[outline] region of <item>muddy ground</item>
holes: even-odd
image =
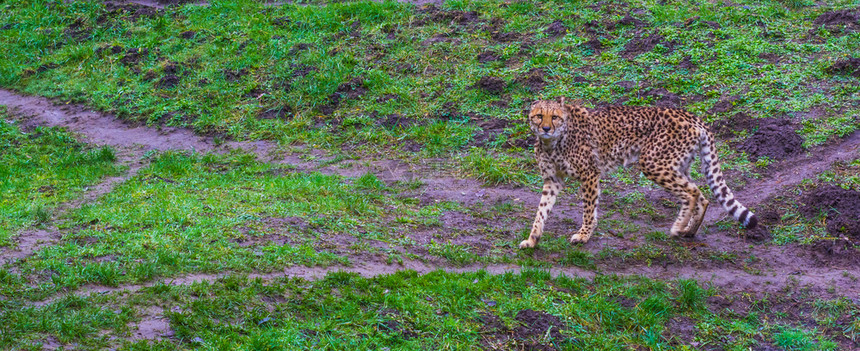
[[[154,129],[122,122],[113,117],[73,105],[57,105],[44,98],[23,96],[9,91],[0,91],[0,104],[6,105],[24,128],[40,125],[64,127],[80,136],[81,140],[94,144],[114,146],[117,150],[119,162],[131,165],[131,170],[122,177],[110,178],[92,188],[79,200],[63,205],[57,215],[109,192],[112,186],[134,175],[143,165],[140,156],[148,150],[194,150],[200,152],[223,152],[236,148],[256,153],[260,160],[291,165],[291,171],[316,172],[354,177],[370,172],[387,182],[420,180],[423,186],[400,196],[415,197],[422,205],[438,201],[458,202],[465,208],[476,209],[506,203],[523,208],[510,218],[483,217],[477,212],[445,212],[440,218],[441,226],[428,227],[416,226],[410,235],[419,245],[401,249],[426,259],[390,265],[376,257],[353,252],[348,248],[356,238],[345,235],[323,235],[327,249],[352,256],[354,267],[338,267],[368,275],[389,273],[399,269],[414,269],[422,273],[438,268],[456,270],[486,269],[492,272],[517,270],[517,266],[499,264],[455,266],[429,255],[420,247],[432,241],[468,245],[475,254],[483,255],[497,249],[493,240],[514,241],[531,222],[534,203],[540,199],[536,189],[507,186],[485,186],[475,180],[452,177],[439,167],[440,160],[428,160],[426,164],[407,164],[397,160],[349,160],[325,165],[301,159],[268,141],[214,143],[211,138],[195,135],[189,130],[173,128]],[[837,202],[820,200],[834,198],[836,190],[826,190],[819,197],[807,196],[810,212],[830,206],[833,232],[844,234],[846,240],[812,246],[793,244],[778,246],[760,244],[768,238],[767,226],[780,220],[764,216],[764,230],[739,232],[720,228],[717,222],[728,216],[715,205],[709,210],[701,233],[696,239],[657,243],[666,246],[680,245],[688,249],[689,257],[667,256],[645,261],[634,258],[601,260],[596,267],[600,273],[636,274],[663,279],[682,277],[702,279],[728,290],[776,292],[792,281],[827,296],[834,288],[842,294],[858,296],[860,289],[843,271],[859,274],[857,254],[849,242],[858,242],[853,193],[841,194]],[[762,179],[750,179],[744,186],[734,189],[738,200],[755,210],[778,194],[827,169],[835,162],[855,159],[860,149],[860,133],[854,133],[839,141],[801,153],[788,152],[775,157],[778,161],[768,169]],[[638,229],[628,234],[612,229],[605,230],[582,248],[594,254],[608,247],[621,252],[636,250],[646,243],[642,233],[652,231],[666,232],[678,210],[670,194],[658,188],[640,189],[656,212],[634,219],[621,213],[625,209],[614,202],[637,188],[610,181],[601,200],[601,221],[631,221]],[[574,195],[564,192],[545,227],[551,235],[569,236],[579,225],[581,213]],[[17,237],[18,248],[2,250],[7,261],[25,257],[41,247],[60,239],[59,230],[53,226],[45,230],[26,230]],[[289,231],[308,232],[307,222],[298,218],[272,218],[266,220],[267,225]],[[531,254],[541,260],[556,262],[563,260],[564,253],[538,250]],[[554,267],[553,273],[593,276],[593,271],[575,267]],[[293,268],[282,274],[318,276],[333,269],[303,269],[301,275]],[[252,245],[270,241],[288,243],[286,239],[275,236],[256,238],[239,245]],[[721,251],[736,254],[735,260],[717,261],[705,258]],[[787,125],[781,122],[761,121],[765,127]],[[515,257],[517,249],[510,247],[504,255]],[[375,244],[381,248],[398,248],[382,242]],[[756,257],[751,265],[745,258]]]

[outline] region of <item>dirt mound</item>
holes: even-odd
[[[511,42],[519,40],[523,35],[522,33],[512,32],[504,32],[500,30],[491,30],[490,33],[491,38],[495,41],[500,43]]]
[[[677,66],[677,68],[683,69],[690,70],[697,68],[697,65],[691,62],[691,57],[689,56],[685,56],[682,60]]]
[[[198,0],[155,0],[155,2],[161,5],[178,5],[192,3],[196,2]]]
[[[826,73],[834,75],[848,75],[856,77],[860,77],[860,58],[853,57],[837,60],[834,64],[824,70]]]
[[[522,84],[527,87],[530,92],[535,93],[540,91],[546,86],[546,82],[544,78],[544,70],[537,68],[533,68],[524,76],[517,79],[517,82]]]
[[[826,12],[817,17],[813,22],[814,25],[819,26],[824,26],[830,30],[838,26],[846,26],[854,30],[860,29],[860,16],[857,9],[848,9],[836,11]]]
[[[327,115],[333,113],[337,108],[337,107],[344,98],[353,99],[360,97],[368,91],[362,78],[354,78],[349,81],[339,85],[336,92],[328,96],[329,104],[325,105],[319,107],[319,111],[323,114]]]
[[[293,69],[292,74],[293,77],[301,78],[306,76],[312,72],[318,71],[318,68],[314,66],[303,64],[291,64],[290,68]]]
[[[104,16],[98,19],[97,22],[101,23],[105,21],[107,17],[127,17],[134,21],[135,21],[141,17],[151,17],[158,14],[158,9],[151,7],[133,3],[127,3],[123,1],[109,1],[105,3],[105,9],[107,12]]]
[[[724,138],[732,136],[734,131],[750,130],[758,126],[757,120],[742,112],[739,112],[725,120],[714,121],[709,128],[718,136]],[[761,119],[761,121],[765,121],[769,119]],[[730,102],[728,106],[732,106]]]
[[[67,41],[71,41],[78,42],[87,40],[91,37],[92,33],[92,29],[85,25],[85,24],[82,20],[78,19],[71,24],[64,30],[63,35]]]
[[[292,111],[290,107],[286,106],[278,107],[261,111],[258,115],[258,119],[277,119],[285,121],[292,119]]]
[[[722,99],[715,104],[708,112],[712,114],[717,113],[724,113],[729,111],[733,109],[737,100],[740,100],[736,95],[731,97],[727,97]]]
[[[140,60],[148,55],[149,51],[147,48],[130,48],[126,50],[125,55],[120,60],[121,63],[128,65],[133,65],[137,64]]]
[[[607,30],[613,30],[619,26],[633,26],[637,28],[646,27],[650,24],[634,17],[628,14],[620,20],[614,23],[607,25]]]
[[[429,46],[433,44],[440,43],[450,42],[454,43],[458,43],[457,39],[450,38],[451,34],[445,33],[438,33],[420,43],[423,46]]]
[[[580,45],[583,47],[589,49],[594,53],[596,53],[600,51],[603,47],[603,45],[600,40],[595,38],[596,39],[591,39]]]
[[[500,94],[504,91],[507,86],[507,84],[503,79],[489,76],[485,76],[480,78],[478,82],[475,83],[474,88],[478,88],[483,90],[491,94]]]
[[[470,11],[466,12],[458,10],[447,11],[439,9],[439,8],[432,4],[422,9],[418,12],[425,15],[427,17],[417,20],[412,24],[422,26],[432,22],[448,22],[452,24],[466,25],[480,21],[480,14],[475,11]]]
[[[811,260],[818,266],[831,266],[836,265],[857,266],[860,262],[860,249],[849,241],[838,239],[836,240],[820,240],[809,246],[805,247],[808,251]]]
[[[769,118],[761,120],[758,131],[747,139],[740,145],[739,149],[746,152],[752,160],[766,156],[773,160],[781,160],[793,155],[797,154],[803,151],[802,142],[802,138],[795,132],[795,128],[790,121],[783,119],[772,119]]]
[[[490,23],[482,27],[483,30],[489,33],[490,37],[497,42],[511,42],[519,40],[525,35],[524,33],[514,32],[505,32],[506,21],[500,18],[493,18]],[[524,49],[530,49],[532,44],[530,39],[524,39],[520,51],[522,54]]]
[[[489,119],[478,124],[482,131],[476,132],[470,145],[479,146],[484,146],[498,137],[498,135],[502,134],[505,128],[507,128],[513,124],[511,121],[502,119]]]
[[[679,108],[680,106],[681,100],[680,96],[671,92],[664,88],[654,88],[656,89],[651,89],[641,95],[644,97],[652,97],[652,105],[660,107],[671,108]]]
[[[377,124],[385,128],[389,129],[402,128],[406,128],[418,124],[418,122],[411,118],[405,117],[399,114],[391,114],[384,117],[377,118]]]
[[[659,44],[666,48],[666,53],[670,53],[674,51],[675,41],[666,41],[662,35],[654,33],[649,35],[647,34],[637,33],[627,44],[621,52],[621,56],[625,58],[631,59],[641,54],[652,51]]]
[[[172,88],[179,84],[180,80],[181,79],[177,76],[173,74],[169,74],[164,76],[156,83],[156,87],[164,89],[168,88]]]
[[[483,52],[477,56],[477,59],[479,63],[485,63],[499,60],[500,58],[495,52],[491,51],[488,50]]]
[[[557,38],[566,34],[567,33],[567,29],[563,24],[562,20],[556,20],[545,29],[544,32],[546,34],[551,38]]]
[[[831,235],[839,237],[844,236],[860,241],[860,192],[853,190],[847,190],[835,185],[825,185],[819,187],[802,198],[801,202],[805,205],[800,208],[800,213],[809,218],[816,218],[820,213],[824,212],[827,218],[827,230]]]
[[[522,338],[541,337],[548,333],[551,338],[558,340],[563,338],[560,330],[566,328],[564,323],[556,316],[540,311],[536,311],[529,309],[518,311],[515,320],[522,325],[514,329],[514,335]]]
[[[368,91],[362,78],[353,78],[353,79],[338,86],[336,93],[342,98],[348,98],[352,99],[357,98],[363,95]]]
[[[240,80],[244,76],[248,74],[248,70],[243,68],[244,69],[234,70],[230,70],[226,69],[222,71],[223,74],[225,78],[228,82],[236,82]]]

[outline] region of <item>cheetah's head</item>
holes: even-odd
[[[554,140],[561,136],[565,129],[567,121],[570,117],[570,111],[564,102],[563,97],[558,100],[537,100],[531,106],[528,115],[531,129],[539,139],[545,142]]]

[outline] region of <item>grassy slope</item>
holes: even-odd
[[[836,60],[860,49],[860,32],[814,26],[811,21],[826,11],[853,6],[846,0],[819,7],[795,0],[788,8],[784,1],[738,2],[733,6],[708,2],[607,2],[601,7],[586,3],[449,1],[444,7],[458,12],[420,11],[410,4],[361,2],[266,7],[251,1],[213,1],[211,6],[170,7],[157,16],[131,15],[134,11],[109,11],[96,2],[6,2],[0,20],[7,25],[0,39],[8,53],[0,63],[0,85],[31,93],[79,101],[139,121],[192,126],[202,132],[224,134],[233,138],[264,138],[319,147],[339,153],[378,154],[380,148],[408,158],[415,154],[405,146],[420,145],[419,156],[462,156],[482,119],[497,118],[518,121],[523,106],[537,96],[582,98],[590,104],[620,101],[630,104],[650,104],[652,88],[664,88],[684,99],[683,106],[702,115],[719,101],[737,96],[735,110],[706,117],[718,121],[740,111],[755,117],[789,116],[805,125],[800,131],[808,145],[820,143],[832,135],[843,135],[857,127],[858,78],[827,75],[824,70]],[[491,181],[527,182],[528,152],[506,151],[506,155],[494,156],[509,137],[523,138],[526,126],[513,122],[499,138],[480,145],[483,150],[472,150],[462,163],[469,172]],[[637,56],[624,54],[628,42],[661,34],[661,43]],[[473,87],[484,75],[503,79],[502,91],[494,93]],[[531,91],[524,85],[533,70],[541,70],[546,84]],[[568,29],[567,35],[552,39],[544,30],[557,19]],[[477,55],[491,50],[500,60],[479,64]],[[497,157],[514,158],[495,169],[486,162]],[[629,13],[646,25],[616,23]],[[604,46],[598,52],[581,44],[593,38]],[[631,89],[615,85],[619,81],[636,82]],[[467,17],[462,11],[477,11],[478,18]],[[685,59],[696,68],[678,68]],[[814,107],[825,114],[808,114]]]
[[[745,350],[766,340],[786,349],[809,350],[832,350],[838,346],[816,330],[792,325],[788,320],[800,317],[815,321],[832,333],[835,320],[842,316],[860,313],[849,301],[804,301],[802,296],[753,298],[737,297],[746,312],[710,306],[706,301],[725,299],[691,281],[658,282],[646,279],[605,276],[592,280],[549,277],[545,272],[528,272],[493,276],[484,272],[457,274],[436,272],[420,276],[411,271],[368,279],[345,273],[329,274],[325,279],[313,282],[287,278],[266,282],[239,276],[182,286],[158,285],[130,294],[62,298],[43,308],[10,309],[19,302],[6,300],[1,340],[8,345],[25,347],[40,335],[51,335],[62,343],[75,343],[84,348],[103,348],[120,343],[112,337],[129,333],[128,323],[135,323],[148,310],[164,311],[180,345],[168,341],[124,343],[132,349],[159,349],[194,348],[217,349],[310,349],[319,350],[380,349],[407,350],[432,348],[467,350],[495,347],[505,349],[544,345],[573,350],[649,348],[654,349],[690,349],[690,344],[703,348],[720,345],[729,350]],[[802,312],[790,309],[801,299]],[[690,332],[692,325],[699,330],[694,340]],[[837,331],[856,336],[856,330]]]
[[[623,100],[633,104],[651,103],[647,88],[622,89],[616,81],[636,81],[690,98],[685,107],[702,114],[725,96],[740,95],[734,111],[707,117],[719,121],[740,110],[759,118],[823,108],[826,116],[796,114],[795,120],[808,119],[801,132],[809,145],[856,129],[858,78],[826,75],[824,71],[835,59],[858,50],[858,35],[814,29],[810,21],[826,10],[854,6],[848,1],[786,9],[781,2],[740,2],[736,7],[706,3],[632,3],[629,9],[610,2],[602,9],[581,4],[472,2],[447,2],[445,9],[480,12],[477,22],[458,24],[456,15],[422,14],[406,3],[353,3],[265,8],[253,2],[213,2],[213,7],[178,6],[152,18],[111,15],[97,2],[0,2],[0,41],[7,53],[0,61],[0,85],[31,93],[80,101],[133,120],[188,126],[234,138],[263,138],[323,148],[338,153],[377,154],[380,147],[395,157],[440,156],[462,161],[464,170],[492,181],[528,183],[533,169],[527,150],[501,148],[509,135],[519,139],[526,127],[512,123],[501,137],[462,154],[448,152],[469,146],[480,121],[491,117],[518,121],[521,106],[536,95],[576,97],[595,103]],[[453,203],[424,206],[398,196],[410,185],[387,186],[371,176],[351,179],[316,174],[302,175],[237,154],[220,157],[169,153],[154,157],[150,166],[103,198],[66,215],[64,241],[0,271],[0,345],[18,348],[49,338],[94,348],[120,344],[110,336],[127,337],[128,328],[151,308],[164,309],[178,338],[153,347],[266,348],[314,345],[318,348],[466,349],[497,344],[510,348],[539,341],[567,349],[650,347],[684,348],[676,343],[744,349],[762,340],[790,349],[834,349],[833,335],[857,338],[858,309],[848,301],[815,301],[798,294],[805,308],[779,308],[781,297],[737,296],[754,306],[746,311],[707,310],[704,297],[720,293],[690,283],[601,277],[593,281],[548,278],[542,273],[498,276],[436,273],[419,277],[410,272],[368,279],[339,274],[318,282],[290,281],[254,282],[235,275],[214,283],[175,287],[160,285],[131,294],[62,298],[41,309],[29,306],[30,301],[87,284],[114,286],[200,272],[257,272],[298,264],[348,263],[353,253],[368,252],[376,258],[398,260],[410,252],[373,248],[375,240],[407,248],[416,246],[399,232],[414,225],[435,226],[442,211],[468,211]],[[15,192],[4,192],[1,237],[49,216],[50,207],[74,197],[79,188],[115,171],[109,151],[90,150],[55,129],[23,134],[10,124],[2,124],[2,141],[18,146],[2,155],[14,165]],[[426,254],[455,263],[512,260],[533,265],[564,264],[593,267],[597,257],[566,245],[563,238],[549,238],[543,243],[545,252],[567,254],[557,262],[532,262],[529,256],[504,254],[518,238],[511,236],[492,244],[502,252],[479,257],[466,245],[433,243]],[[507,329],[520,327],[516,312],[525,309],[547,312],[566,321],[560,338],[529,337],[508,341],[503,330],[483,329],[477,316],[485,312],[499,316]],[[621,57],[625,44],[641,30],[630,24],[606,28],[637,6],[649,9],[632,15],[653,25],[648,29],[676,42],[672,53],[662,46],[631,59]],[[367,93],[345,99],[330,113],[325,108],[340,85],[360,77]],[[518,81],[534,68],[544,70],[547,86],[533,93]],[[471,87],[486,74],[503,79],[508,84],[499,95]],[[697,339],[682,339],[683,332],[662,326],[674,319],[697,326]],[[570,29],[567,36],[551,41],[542,30],[558,18]],[[319,241],[321,233],[350,236],[356,245],[347,249]],[[499,217],[526,211],[509,205],[478,210],[476,216]],[[647,201],[634,194],[617,199],[620,210],[635,204],[648,217]],[[626,254],[635,259],[667,254],[650,244]],[[493,31],[526,33],[517,40],[498,43]],[[677,25],[694,15],[720,24],[720,30],[698,21],[687,27]],[[502,60],[479,65],[475,56],[490,49]],[[394,113],[403,115],[401,126],[381,126],[379,121]],[[597,37],[605,47],[598,53],[578,45]],[[265,221],[295,217],[305,219],[282,228]],[[584,33],[586,21],[601,21],[597,34]],[[691,72],[675,67],[686,57],[698,67]],[[409,140],[422,146],[417,154],[405,149]],[[57,174],[55,181],[26,176],[33,174]],[[775,54],[785,59],[772,63],[758,55]],[[50,197],[37,190],[46,185],[57,189]],[[447,33],[447,39],[423,43],[438,33]],[[729,162],[729,166],[750,166],[740,157]],[[70,162],[32,162],[51,156]],[[261,115],[285,111],[284,117],[265,119]],[[653,234],[647,240],[659,244],[666,237]],[[811,317],[817,324],[795,324]]]

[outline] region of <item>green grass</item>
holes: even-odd
[[[216,273],[225,270],[245,272],[270,270],[295,264],[308,265],[348,263],[348,258],[331,252],[325,237],[340,233],[359,241],[389,234],[380,223],[383,215],[396,215],[414,218],[425,218],[415,206],[408,206],[389,196],[389,188],[371,174],[350,180],[337,176],[283,172],[276,166],[256,162],[252,155],[240,154],[221,156],[166,153],[152,159],[149,166],[96,202],[87,204],[69,214],[63,228],[73,228],[60,244],[43,249],[19,267],[24,273],[41,275],[51,271],[56,288],[73,288],[90,282],[109,286],[192,272]]]
[[[96,183],[105,176],[118,174],[121,168],[113,162],[116,158],[112,149],[106,147],[94,148],[78,142],[69,134],[57,128],[46,128],[38,127],[29,132],[24,132],[16,125],[6,121],[8,117],[4,106],[0,106],[0,165],[0,216],[0,247],[11,245],[12,236],[20,229],[45,224],[51,220],[57,205],[76,198],[86,187]]]
[[[815,28],[811,21],[826,11],[852,7],[852,0],[834,1],[822,6],[787,6],[784,1],[741,1],[731,6],[715,3],[661,3],[650,1],[623,2],[627,6],[646,9],[633,15],[650,26],[646,29],[613,24],[630,12],[617,4],[592,6],[587,3],[524,2],[519,3],[450,1],[441,6],[444,11],[478,11],[477,21],[459,24],[455,13],[433,15],[404,2],[340,2],[270,7],[249,1],[213,1],[211,6],[168,6],[161,15],[147,16],[113,13],[97,2],[18,1],[1,4],[0,23],[7,24],[0,41],[7,51],[0,63],[0,86],[40,95],[82,102],[134,121],[192,127],[199,131],[239,139],[268,139],[326,149],[401,157],[452,157],[462,153],[466,172],[491,183],[506,182],[527,184],[532,180],[518,169],[532,169],[530,153],[503,148],[509,138],[521,138],[528,134],[520,110],[534,98],[564,95],[594,104],[625,100],[629,104],[652,104],[648,89],[661,87],[686,99],[685,107],[710,121],[723,120],[740,111],[757,117],[791,116],[804,127],[799,131],[808,147],[857,129],[855,106],[857,78],[825,73],[830,64],[860,50],[859,32]],[[624,57],[624,48],[637,35],[662,34],[665,44],[631,58]],[[482,121],[498,118],[512,122],[473,149],[470,144]],[[489,75],[505,80],[506,86],[498,95],[473,87],[480,77]],[[545,86],[532,92],[521,82],[534,68],[544,71]],[[714,114],[706,113],[717,101],[737,95],[733,111]],[[542,31],[556,19],[569,29],[561,38],[551,39]],[[599,55],[581,44],[594,37],[605,45]],[[479,64],[477,55],[489,49],[501,59]],[[504,160],[503,164],[527,166],[498,168],[481,164],[487,158]],[[494,32],[516,34],[512,41],[496,41]],[[615,85],[619,80],[639,83],[627,91]],[[804,113],[816,108],[828,111],[824,116],[808,117]],[[676,67],[685,58],[697,66],[691,70]],[[592,35],[583,30],[591,20],[599,22]],[[406,151],[404,142],[417,144],[420,152]],[[442,32],[445,40],[427,41]],[[703,21],[712,21],[720,26],[716,30]],[[696,15],[700,20],[681,24]]]
[[[568,350],[651,348],[656,349],[689,349],[677,343],[693,336],[678,334],[679,323],[695,331],[696,343],[731,349],[744,349],[766,341],[782,347],[810,350],[833,350],[836,344],[817,328],[784,324],[773,318],[784,312],[777,297],[751,301],[754,305],[747,314],[709,308],[706,299],[718,293],[690,280],[663,282],[639,278],[600,276],[592,280],[561,276],[554,278],[542,271],[526,271],[522,274],[448,273],[438,271],[418,276],[414,271],[406,271],[366,279],[351,273],[331,273],[317,282],[284,277],[268,281],[237,275],[180,286],[160,284],[125,295],[115,294],[63,298],[39,309],[5,303],[0,340],[8,346],[30,348],[39,337],[47,334],[62,342],[73,342],[87,348],[170,349],[200,348],[213,349],[312,349],[317,350],[378,349],[407,350],[432,348],[458,350],[475,350],[493,346],[509,349],[541,344]],[[131,333],[146,311],[162,312],[175,334],[171,340],[134,342],[115,340]],[[819,301],[802,303],[828,309],[830,315],[842,316],[857,313],[857,307],[845,301]],[[539,319],[524,319],[530,309]]]
[[[595,252],[566,242],[579,220],[556,212],[538,250],[517,250],[517,243],[527,235],[537,197],[466,204],[425,196],[422,182],[387,182],[371,174],[355,177],[325,175],[257,161],[253,154],[202,155],[194,153],[151,152],[139,172],[99,198],[67,212],[56,224],[63,238],[0,268],[0,349],[38,349],[42,341],[87,349],[485,349],[523,349],[539,344],[567,350],[616,349],[747,349],[764,343],[791,350],[833,350],[858,337],[860,311],[852,300],[806,297],[802,291],[787,296],[725,292],[693,280],[664,281],[609,275],[615,266],[695,265],[712,261],[761,274],[762,261],[748,252],[686,247],[638,223],[672,219],[678,206],[653,203],[645,191],[621,192],[621,188],[654,186],[635,171],[614,171],[603,184],[607,197],[595,239],[611,242]],[[313,2],[266,7],[256,1],[222,1],[206,6],[172,6],[153,16],[109,12],[101,2],[28,1],[0,2],[0,87],[85,104],[132,121],[191,128],[220,142],[230,139],[267,139],[322,165],[381,157],[432,165],[449,173],[493,184],[539,184],[529,146],[514,142],[528,135],[521,109],[536,97],[568,96],[594,106],[602,103],[653,104],[650,88],[663,88],[685,99],[683,105],[711,122],[726,121],[739,111],[754,117],[789,117],[799,123],[806,148],[857,130],[857,77],[826,74],[833,61],[860,51],[858,32],[814,28],[812,20],[825,11],[857,7],[852,0],[813,5],[811,1],[739,1],[735,5],[705,2],[612,1],[604,4],[559,2],[447,1],[439,14],[401,2]],[[52,223],[57,205],[78,199],[84,188],[120,171],[111,149],[84,146],[59,129],[40,128],[24,133],[0,112],[1,247],[23,228]],[[404,265],[409,261],[431,265],[472,266],[490,262],[543,269],[572,265],[595,273],[595,279],[556,277],[537,269],[518,274],[401,272],[369,278],[334,272],[316,281],[287,278],[249,279],[246,275],[275,272],[293,266],[349,266],[369,262]],[[825,237],[823,224],[797,217],[796,203],[785,202],[789,208],[769,244],[807,243]],[[732,187],[775,163],[769,159],[750,160],[732,146],[751,135],[742,130],[718,147],[724,169],[735,171]],[[130,340],[137,323],[154,313],[165,317],[175,335],[159,342]],[[856,160],[822,173],[815,181],[858,189]],[[624,57],[624,47],[636,36],[662,34],[665,43],[634,57]],[[526,335],[519,312],[534,310],[544,322],[558,317],[562,324]],[[85,286],[123,287],[133,284],[148,285],[137,291],[77,296],[73,292]],[[473,87],[482,76],[500,77],[506,84],[498,94]],[[171,279],[199,274],[220,275],[221,279],[174,286]],[[533,70],[543,70],[546,86],[531,91],[522,81]],[[552,40],[543,30],[557,19],[569,29],[565,36]],[[736,95],[731,112],[708,113],[717,102]],[[648,28],[613,24],[628,14],[648,23]],[[458,23],[461,11],[478,11],[475,23]],[[476,57],[489,49],[501,59],[481,64]],[[605,46],[599,53],[581,45],[594,37]],[[723,294],[733,301],[727,309],[711,301]],[[498,33],[516,33],[513,41],[496,41]],[[561,200],[576,202],[573,183]],[[677,67],[685,59],[697,66],[692,71]],[[589,21],[597,21],[596,33],[586,33]],[[620,81],[636,82],[629,90],[615,84]],[[320,151],[329,158],[321,161],[308,150]],[[734,221],[721,223],[725,230],[738,226]]]

